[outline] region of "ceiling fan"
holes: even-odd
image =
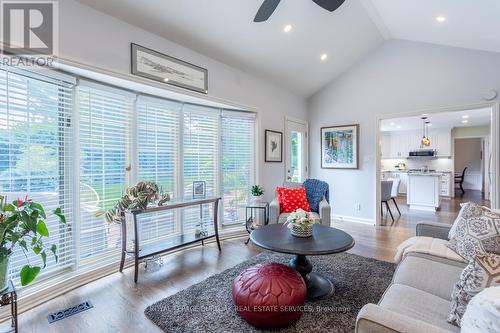
[[[281,0],[264,0],[255,17],[253,22],[263,22],[267,20],[273,13],[277,7]],[[344,0],[311,0],[321,7],[331,12],[335,11],[338,8],[346,1]]]

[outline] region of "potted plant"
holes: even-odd
[[[116,202],[114,206],[105,212],[98,211],[95,216],[101,216],[104,212],[107,221],[109,222],[122,223],[124,219],[124,213],[126,210],[141,209],[146,209],[149,204],[155,203],[159,206],[162,206],[170,200],[170,196],[168,193],[164,193],[163,190],[159,190],[159,186],[154,182],[146,181],[147,182],[140,181],[135,186],[126,188],[124,195]]]
[[[313,230],[313,225],[319,223],[319,220],[316,220],[311,212],[307,212],[301,209],[298,209],[294,212],[290,213],[285,224],[291,231],[291,235],[298,237],[311,237]]]
[[[258,202],[263,194],[264,194],[264,190],[263,187],[257,184],[258,185],[253,185],[251,188],[251,193],[253,197],[253,201],[256,202]]]
[[[9,259],[16,246],[20,247],[24,253],[28,264],[23,266],[20,272],[21,285],[25,286],[32,282],[39,273],[41,269],[46,267],[47,255],[49,251],[54,255],[56,262],[58,261],[56,244],[47,246],[43,243],[44,239],[49,237],[49,232],[45,221],[47,217],[43,207],[40,203],[34,202],[26,197],[23,201],[19,199],[10,204],[7,201],[6,197],[0,195],[0,290],[2,291],[6,289],[8,285],[8,269]],[[32,252],[41,258],[43,265],[42,267],[35,264],[31,264],[27,255],[28,252]],[[66,220],[59,207],[52,212],[59,218],[60,223],[66,224]]]
[[[125,211],[138,209],[141,210],[146,209],[149,205],[154,203],[159,206],[166,204],[170,199],[170,195],[164,192],[155,182],[147,181],[140,181],[134,186],[126,188],[125,192],[121,198],[117,201],[113,207],[105,211],[99,211],[94,214],[98,217],[104,214],[108,223],[121,223],[126,222],[125,228],[132,229],[132,220],[125,221]],[[133,233],[127,233],[127,240],[126,238],[127,249],[134,250]]]

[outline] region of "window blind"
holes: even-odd
[[[0,193],[7,196],[9,202],[27,197],[42,204],[47,212],[46,224],[49,231],[49,238],[45,244],[56,244],[58,248],[59,262],[55,263],[54,257],[48,252],[46,269],[42,271],[39,278],[52,274],[72,264],[73,260],[72,229],[73,225],[72,216],[70,181],[72,177],[71,170],[71,138],[72,84],[59,80],[18,70],[13,72],[3,66],[0,70]],[[19,271],[29,260],[31,265],[41,263],[41,259],[26,251],[27,259],[19,245],[14,251],[10,259],[10,275],[16,285],[19,285]],[[50,212],[59,206],[67,218],[67,225],[59,224],[59,219]]]
[[[121,236],[120,226],[116,224],[109,224],[105,219],[104,215],[97,217],[96,212],[110,209],[122,195],[128,184],[127,168],[130,162],[131,120],[134,101],[134,96],[130,94],[94,84],[81,83],[78,90],[79,128],[80,150],[80,186],[79,259],[82,264],[101,257],[110,251],[119,249]]]
[[[211,108],[185,104],[183,108],[183,182],[184,184],[183,193],[185,197],[192,197],[193,193],[193,182],[198,181],[204,181],[206,184],[206,196],[213,196],[219,193],[218,185],[219,165],[220,110]],[[184,233],[189,233],[196,229],[196,225],[203,221],[208,225],[212,225],[208,222],[212,213],[212,207],[204,206],[201,209],[197,207],[192,207],[184,209],[183,221]]]
[[[255,124],[255,119],[253,114],[248,113],[224,111],[222,115],[221,126],[221,134],[222,150],[221,154],[222,166],[222,188],[221,190],[223,198],[223,224],[230,224],[241,223],[245,221],[245,207],[249,197],[249,187],[254,184],[255,176],[255,142],[254,132]]]
[[[164,192],[168,193],[173,197],[177,197],[179,193],[177,181],[180,172],[179,161],[181,115],[182,104],[176,102],[140,96],[137,101],[137,140],[138,162],[138,181],[155,181]],[[176,210],[169,210],[162,212],[142,215],[140,223],[141,227],[141,241],[147,241],[179,233],[178,219]]]

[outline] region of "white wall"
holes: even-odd
[[[491,89],[500,90],[500,56],[496,53],[492,53],[397,40],[387,42],[362,61],[310,98],[308,102],[310,128],[311,176],[329,181],[333,214],[347,216],[375,221],[376,211],[376,120],[379,115],[388,114],[401,114],[441,107],[462,105],[482,102],[481,94]],[[349,124],[360,123],[360,170],[333,170],[320,168],[320,146],[319,135],[321,126]],[[356,203],[360,203],[361,211],[355,211]]]
[[[452,134],[452,138],[468,138],[481,137],[485,137],[490,135],[490,126],[485,125],[487,126],[479,126],[461,127],[453,128],[451,134]]]
[[[264,129],[270,129],[284,131],[284,119],[285,115],[303,119],[307,118],[306,100],[291,93],[275,85],[253,76],[241,70],[226,65],[165,39],[104,14],[72,0],[59,1],[60,7],[59,57],[121,74],[130,74],[130,43],[133,42],[184,60],[208,69],[209,73],[209,96],[257,109],[259,115],[260,129],[258,135],[261,148],[263,146]],[[284,176],[284,165],[280,163],[263,163],[264,151],[259,151],[260,171],[260,181],[267,191],[266,198],[271,198],[274,188],[283,182]]]

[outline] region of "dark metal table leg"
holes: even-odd
[[[218,230],[218,213],[219,203],[220,199],[214,202],[214,227],[217,244],[219,251],[221,251],[221,247],[220,242]]]
[[[14,331],[17,333],[18,331],[18,317],[17,298],[17,293],[15,292],[13,292],[11,296],[11,303],[13,307],[12,315],[13,317],[13,323]]]
[[[135,266],[134,277],[134,281],[136,284],[138,280],[139,260],[139,247],[140,249],[138,230],[137,220],[135,216],[134,217],[134,236],[135,240],[134,245],[134,260]]]
[[[122,221],[122,225],[121,227],[122,233],[121,250],[121,254],[120,267],[119,271],[122,272],[124,267],[125,258],[126,252],[126,243],[127,239],[126,226],[126,222],[124,221]]]
[[[334,291],[334,287],[331,281],[324,277],[316,273],[312,273],[312,265],[310,261],[303,255],[298,255],[289,261],[289,266],[299,272],[303,278],[306,284],[307,288],[307,294],[306,299],[312,301],[319,300],[327,296],[330,296]]]

